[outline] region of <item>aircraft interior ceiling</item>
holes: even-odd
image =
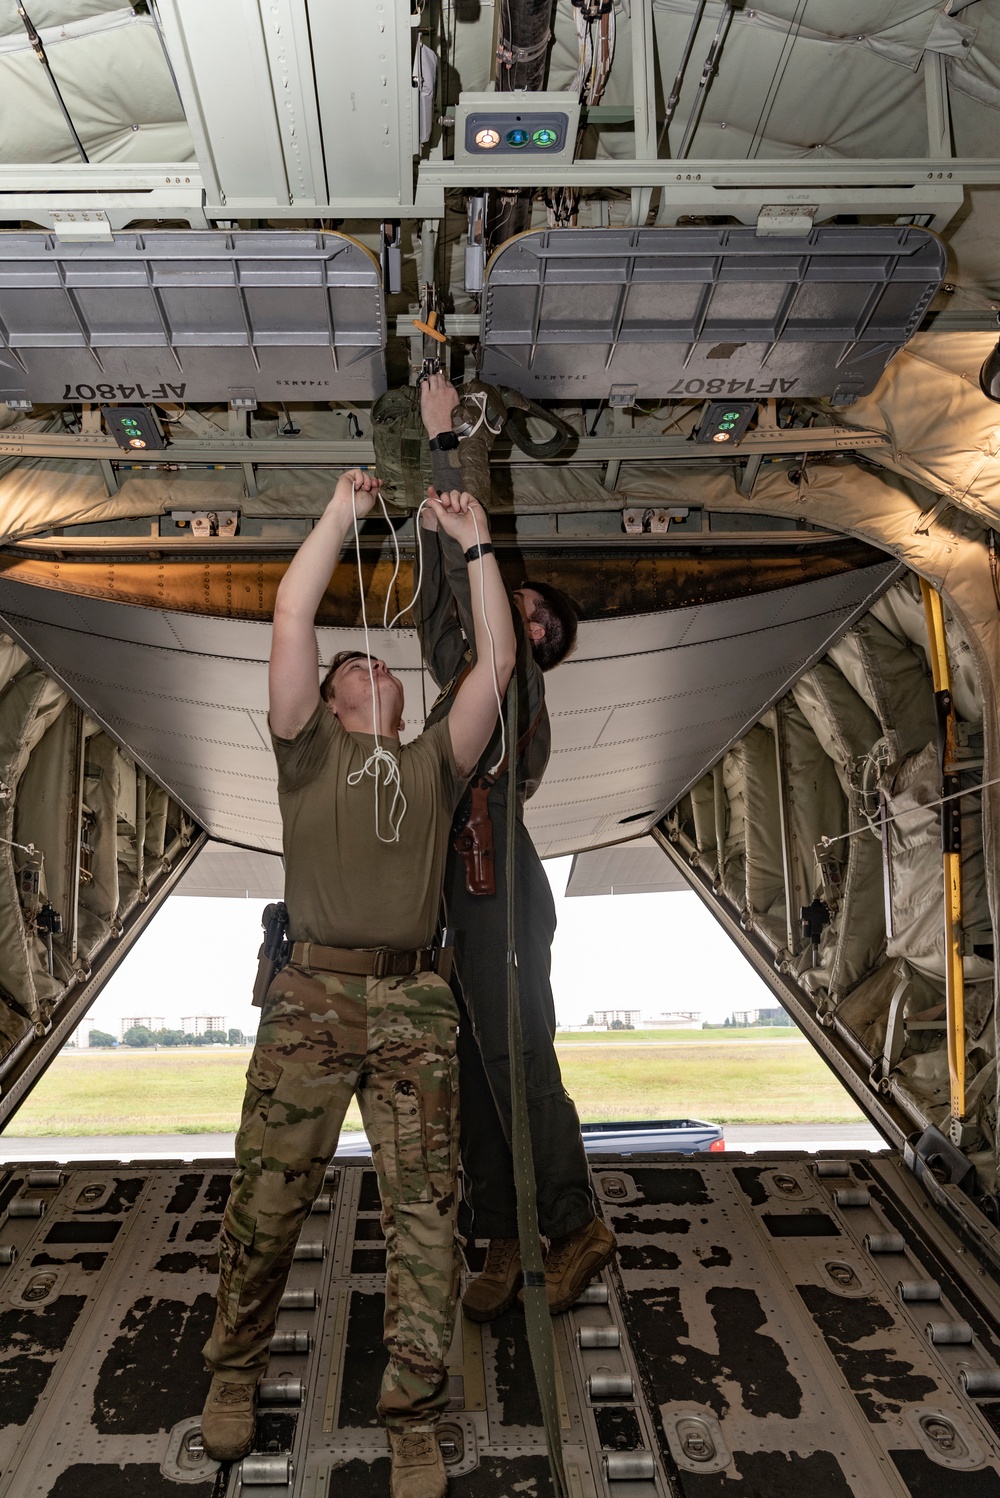
[[[126,948],[206,840],[273,856],[280,841],[263,687],[273,590],[345,465],[374,463],[378,441],[413,436],[400,392],[437,359],[459,384],[489,383],[491,507],[500,564],[513,585],[532,575],[569,588],[582,606],[579,650],[548,682],[554,756],[527,819],[542,854],[592,854],[586,888],[621,887],[623,844],[651,834],[666,871],[697,891],[878,1126],[896,1144],[924,1135],[948,1162],[949,1181],[986,1202],[997,1198],[995,929],[999,918],[1000,408],[981,386],[1000,332],[1000,10],[994,0],[768,0],[764,7],[694,0],[380,2],[376,0],[145,0],[114,6],[91,0],[0,3],[0,832],[0,1036],[0,1123],[10,1116]],[[364,528],[358,558],[337,572],[318,617],[321,654],[361,642],[362,592],[370,621],[408,603],[416,574],[413,501],[426,467]],[[414,732],[429,693],[412,631],[373,629],[376,646],[404,676]],[[646,843],[636,883],[651,884]]]

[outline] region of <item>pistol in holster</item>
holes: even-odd
[[[268,990],[275,976],[288,962],[291,950],[287,935],[289,922],[287,908],[284,902],[275,902],[266,906],[261,917],[264,938],[258,954],[258,968],[253,990],[252,1004],[257,1007],[262,1007]]]
[[[471,785],[469,791],[469,813],[464,823],[456,828],[453,846],[464,862],[466,888],[471,895],[496,895],[493,827],[489,804],[489,796],[493,781],[492,777],[483,776]]]

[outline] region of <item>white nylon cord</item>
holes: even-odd
[[[387,844],[398,843],[401,824],[407,809],[407,803],[401,785],[398,761],[382,747],[379,738],[376,690],[371,657],[370,634],[364,597],[364,587],[358,521],[355,496],[357,486],[352,482],[352,508],[356,555],[367,664],[372,696],[373,728],[375,747],[361,768],[348,776],[348,785],[352,787],[360,784],[369,775],[373,778],[375,794],[375,830],[378,840]],[[380,777],[384,777],[385,786],[394,790],[387,818],[391,836],[383,836],[380,823],[379,788]],[[397,570],[399,565],[397,545]]]
[[[398,761],[380,744],[374,673],[371,661],[371,642],[365,600],[356,499],[356,486],[352,481],[352,513],[366,658],[372,695],[374,748],[362,767],[348,776],[349,787],[359,786],[367,776],[373,777],[375,790],[375,836],[385,844],[398,843],[401,825],[407,809],[407,801],[402,789]],[[389,601],[399,573],[401,562],[399,544],[380,493],[378,498],[392,538],[395,558],[393,575],[387,590],[383,614],[383,627],[392,629],[402,616],[413,609],[419,595],[424,573],[420,517],[427,504],[426,498],[419,505],[414,517],[418,569],[417,582],[410,602],[389,621],[388,616]],[[488,773],[495,776],[507,756],[506,728],[496,665],[496,648],[486,609],[485,582],[481,560],[479,577],[482,614],[489,643],[492,680],[500,728],[499,756]],[[387,817],[391,835],[383,837],[380,821],[379,790],[380,775],[394,793]],[[478,546],[482,544],[475,510],[470,510]],[[482,415],[485,420],[485,398]]]
[[[386,597],[383,618],[384,628],[392,629],[402,616],[413,609],[419,596],[424,574],[420,518],[428,502],[425,498],[418,507],[414,517],[417,564],[417,581],[410,603],[403,608],[389,621],[387,617],[390,596],[400,569],[400,552],[393,528],[389,526],[393,539],[395,554],[395,567]],[[490,646],[491,666],[501,734],[499,757],[488,773],[495,774],[506,756],[506,735],[502,699],[499,691],[494,638],[488,622],[485,598],[485,582],[480,565],[480,586],[482,611]],[[471,515],[476,533],[477,544],[481,544],[477,518],[473,509]],[[388,525],[389,519],[384,502],[378,495]],[[485,417],[485,395],[483,411]]]

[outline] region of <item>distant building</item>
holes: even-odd
[[[616,1022],[630,1028],[634,1028],[639,1025],[642,1011],[638,1009],[619,1009],[597,1010],[593,1012],[593,1019],[595,1026],[609,1028]]]
[[[788,1026],[794,1023],[782,1006],[752,1009],[745,1011],[733,1011],[732,1024],[737,1027],[768,1026]]]
[[[101,1028],[101,1024],[88,1016],[82,1020],[70,1037],[68,1045],[79,1048],[87,1048],[90,1030],[94,1027]]]
[[[695,1028],[701,1025],[701,1011],[672,1011],[649,1015],[643,1024],[650,1028],[660,1029],[679,1028]]]
[[[165,1028],[164,1019],[160,1017],[127,1017],[120,1020],[120,1038],[123,1039],[126,1032],[135,1027],[141,1027],[153,1031]]]
[[[226,1033],[226,1021],[224,1016],[193,1016],[182,1018],[181,1025],[183,1033],[200,1036],[208,1032],[221,1032]]]

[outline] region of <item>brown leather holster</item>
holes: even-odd
[[[471,895],[496,895],[493,828],[488,799],[494,780],[489,776],[482,776],[469,787],[470,808],[468,817],[462,826],[456,829],[453,846],[464,862],[466,887]]]

